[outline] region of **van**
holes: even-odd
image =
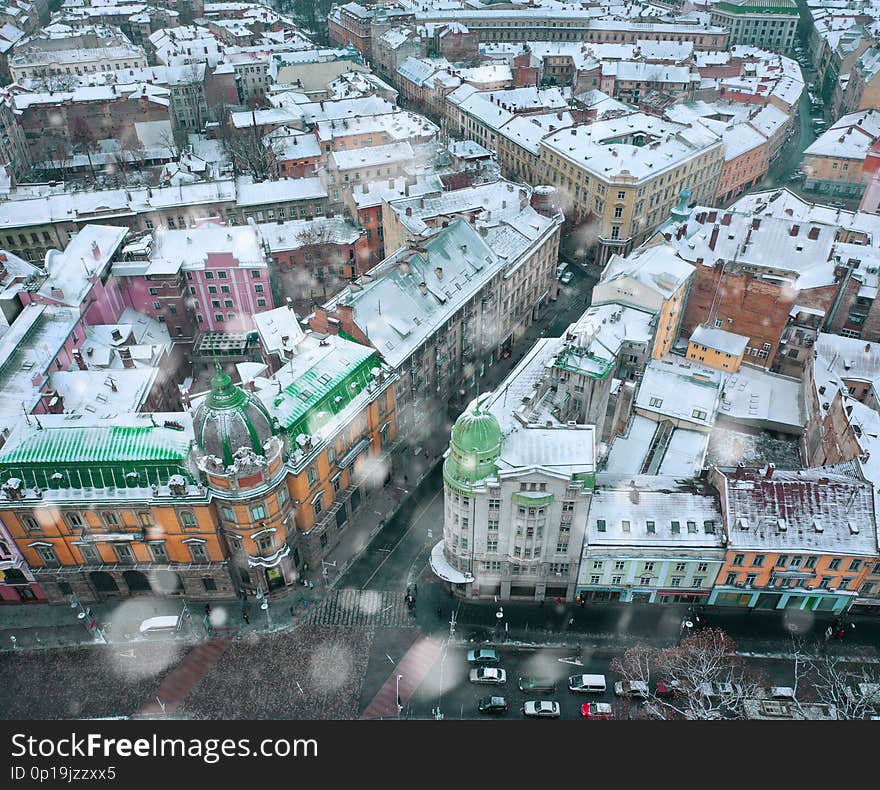
[[[567,262],[560,262],[556,268],[556,275],[557,279],[561,279],[563,276],[568,266]]]
[[[179,630],[181,619],[179,615],[155,616],[142,621],[139,627],[139,632],[143,637],[166,636],[174,636]]]
[[[606,691],[606,680],[604,675],[598,674],[582,674],[569,677],[568,682],[569,690],[574,692],[589,693],[602,693]]]

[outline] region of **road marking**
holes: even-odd
[[[393,659],[387,653],[385,654],[389,661],[393,664],[395,663]]]
[[[408,529],[364,583],[361,589],[366,589],[366,587],[396,550],[429,509],[437,497],[443,492],[440,488],[435,494],[426,504],[422,510],[422,512],[414,517],[410,527]]]

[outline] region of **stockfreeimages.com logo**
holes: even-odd
[[[179,757],[198,758],[209,764],[217,763],[223,758],[254,757],[276,758],[318,757],[318,745],[316,739],[262,739],[253,746],[250,738],[236,739],[161,738],[156,734],[143,738],[108,738],[99,733],[92,733],[82,736],[72,733],[69,737],[53,738],[36,738],[23,733],[17,733],[12,736],[12,757],[52,758],[118,758],[141,757]]]

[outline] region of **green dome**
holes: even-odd
[[[444,465],[444,475],[452,484],[465,485],[479,481],[495,473],[496,469],[495,462],[501,453],[502,433],[498,420],[484,406],[492,394],[484,394],[473,401],[457,420],[452,431],[449,454]]]
[[[270,417],[264,405],[255,397],[233,384],[231,377],[222,371],[218,363],[216,373],[211,382],[211,391],[203,403],[199,405],[194,416],[195,439],[204,454],[221,457],[227,466],[233,463],[233,454],[242,447],[248,447],[259,455],[264,455],[263,442],[274,433]]]

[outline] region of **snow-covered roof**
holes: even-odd
[[[304,332],[294,311],[288,305],[275,309],[254,314],[253,319],[264,349],[268,353],[277,354],[284,359],[285,352],[294,353],[297,346],[304,336]]]
[[[869,109],[845,115],[839,119],[804,151],[804,156],[825,156],[861,160],[865,158],[868,152],[880,136],[880,111]]]
[[[826,555],[849,554],[875,556],[877,552],[877,535],[871,485],[821,468],[794,471],[746,469],[721,471],[729,550],[766,548],[784,551],[815,551]]]
[[[651,360],[646,367],[633,405],[642,412],[653,416],[657,421],[668,418],[708,429],[714,423],[721,396],[721,375],[702,366],[696,366],[678,357],[669,357],[659,360]]]
[[[413,161],[414,157],[413,149],[409,142],[385,144],[380,146],[362,147],[357,149],[333,151],[329,156],[335,169],[340,171],[357,170],[367,168]]]
[[[743,365],[737,373],[727,375],[722,388],[722,397],[718,414],[739,423],[759,427],[771,427],[798,432],[805,425],[802,386],[799,380],[771,373],[765,370]]]
[[[677,168],[694,157],[721,145],[721,138],[702,126],[690,128],[638,112],[616,118],[597,121],[553,133],[542,140],[542,147],[585,170],[605,180],[624,176],[633,178],[637,182],[654,178],[667,170]],[[618,141],[635,141],[638,137],[639,143]]]
[[[688,341],[734,357],[739,357],[745,350],[749,341],[749,337],[736,334],[722,329],[700,325],[695,328]]]
[[[610,258],[601,276],[602,283],[631,279],[636,281],[656,292],[664,299],[671,298],[694,273],[694,267],[678,256],[673,248],[667,244],[658,244],[650,246],[638,248],[625,257],[615,254]]]
[[[622,475],[601,471],[597,476],[589,513],[585,546],[585,557],[592,546],[638,545],[646,550],[653,548],[683,548],[722,549],[722,516],[718,494],[711,485],[688,474],[676,475]],[[604,531],[598,529],[598,521],[604,522]]]

